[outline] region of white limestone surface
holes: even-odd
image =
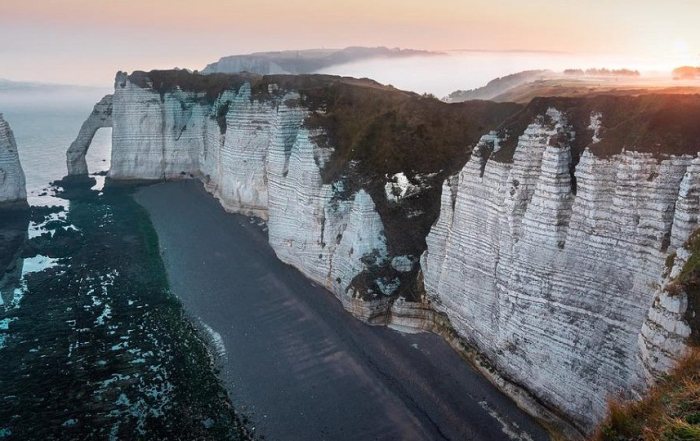
[[[604,160],[585,150],[575,170],[575,194],[570,171],[572,134],[563,115],[551,109],[521,135],[511,164],[486,160],[480,152],[493,140],[485,138],[461,172],[444,183],[441,214],[427,238],[428,248],[421,259],[427,295],[436,309],[447,315],[459,334],[480,350],[499,371],[534,394],[547,405],[568,415],[583,431],[592,431],[605,415],[607,397],[630,396],[630,390],[644,390],[645,372],[639,356],[639,339],[649,335],[652,322],[668,326],[675,336],[672,344],[656,344],[676,358],[682,350],[689,330],[681,324],[682,300],[657,299],[656,288],[667,254],[697,226],[696,161],[689,157],[670,157],[659,161],[649,155],[625,152]],[[660,307],[675,314],[673,324],[658,317]],[[599,137],[601,115],[595,114],[590,129]],[[654,365],[657,370],[668,370],[671,364],[664,359]]]
[[[112,101],[112,95],[106,95],[102,100],[95,105],[93,110],[88,119],[84,122],[76,139],[71,145],[67,152],[67,162],[68,174],[72,176],[88,175],[88,170],[85,156],[95,134],[100,128],[109,127],[113,126],[112,117],[113,106]]]
[[[27,196],[26,189],[25,175],[21,165],[14,135],[9,125],[0,113],[0,204],[7,204],[25,201]]]
[[[113,128],[112,166],[108,177],[117,180],[164,180],[198,178],[228,211],[261,217],[268,220],[270,244],[281,260],[298,268],[312,280],[326,287],[340,298],[344,305],[365,320],[371,320],[387,310],[386,296],[393,294],[398,282],[390,278],[370,285],[356,283],[356,278],[374,266],[390,266],[382,221],[369,194],[361,189],[352,194],[344,193],[341,182],[323,184],[320,171],[333,149],[319,147],[315,140],[322,132],[311,131],[302,125],[309,111],[298,105],[299,95],[293,91],[271,99],[258,99],[252,96],[250,83],[245,83],[237,90],[225,91],[212,102],[205,100],[203,94],[177,89],[162,93],[132,84],[127,75],[118,74],[115,84],[115,93],[98,104],[69,151],[69,174],[80,174],[89,142],[97,127],[111,124]],[[377,299],[371,306],[362,304],[361,298]],[[102,117],[108,105],[112,121]]]

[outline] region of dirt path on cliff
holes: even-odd
[[[237,409],[252,420],[258,434],[269,440],[367,439],[547,440],[544,430],[463,361],[440,337],[430,334],[404,334],[385,328],[368,326],[350,316],[331,293],[311,282],[295,269],[280,262],[268,244],[266,232],[257,219],[226,213],[197,181],[160,184],[139,189],[136,200],[147,209],[157,232],[172,291],[181,298],[187,311],[202,322],[222,360],[221,376]]]

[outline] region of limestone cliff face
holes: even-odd
[[[269,219],[269,241],[278,256],[336,294],[346,307],[363,320],[384,323],[391,303],[399,296],[416,298],[417,258],[425,248],[425,236],[438,213],[439,183],[469,155],[468,147],[488,128],[519,109],[518,105],[482,103],[462,105],[454,109],[439,101],[364,80],[325,76],[198,75],[182,71],[118,73],[114,93],[98,103],[67,153],[69,175],[86,175],[84,155],[97,128],[112,126],[112,161],[108,177],[114,180],[164,180],[198,178],[228,211]],[[391,149],[406,150],[405,135],[414,131],[430,141],[437,131],[443,140],[434,149],[440,158],[424,162],[420,157],[393,155]],[[447,127],[428,127],[412,110],[424,112],[428,108],[436,109],[432,117]],[[389,114],[401,130],[385,133],[381,126]],[[367,159],[366,155],[382,155],[397,163]],[[418,234],[402,236],[407,227],[416,227]],[[394,186],[412,188],[394,194]],[[416,152],[428,151],[422,145],[415,145]],[[447,124],[450,118],[461,124]]]
[[[691,332],[692,299],[685,293],[671,295],[665,287],[688,258],[684,243],[697,227],[700,208],[700,128],[700,98],[616,97],[535,100],[526,107],[480,102],[449,105],[358,80],[321,77],[198,76],[181,72],[118,74],[113,95],[99,103],[68,155],[70,173],[83,173],[85,143],[98,125],[111,123],[113,130],[111,179],[149,180],[198,178],[228,211],[258,216],[268,220],[269,242],[279,257],[334,293],[351,313],[370,323],[416,327],[441,333],[456,347],[472,346],[489,366],[484,372],[522,405],[571,439],[581,435],[559,417],[573,421],[579,432],[590,432],[605,414],[607,397],[639,394],[682,355]]]
[[[153,88],[135,84],[125,75],[118,75],[113,96],[105,97],[96,107],[68,152],[69,173],[74,174],[84,173],[84,155],[96,128],[108,125],[113,127],[112,165],[108,177],[117,180],[149,180],[198,178],[226,209],[232,212],[258,216],[269,221],[269,241],[281,260],[298,268],[310,278],[335,293],[349,309],[361,296],[383,297],[381,290],[357,285],[355,277],[371,268],[389,265],[382,221],[369,194],[362,189],[346,192],[341,181],[324,184],[320,173],[334,149],[319,146],[316,140],[324,131],[303,126],[310,111],[297,103],[300,97],[293,91],[277,91],[273,85],[268,92],[275,96],[263,100],[252,96],[250,82],[224,91],[213,100],[206,100],[201,92],[176,90],[161,94]],[[359,314],[365,321],[373,318],[371,310]]]
[[[667,371],[683,352],[690,330],[683,318],[687,304],[683,297],[670,298],[663,290],[662,274],[668,254],[682,245],[697,225],[697,159],[692,155],[656,155],[620,149],[613,155],[601,155],[596,146],[606,134],[600,130],[607,116],[592,112],[590,126],[575,128],[564,112],[551,108],[536,117],[519,135],[512,155],[499,155],[499,143],[505,141],[497,135],[485,136],[461,172],[444,183],[440,218],[427,237],[428,247],[421,260],[427,295],[435,309],[446,314],[458,333],[479,349],[501,373],[532,392],[545,403],[569,416],[584,431],[591,431],[606,413],[606,398],[642,390],[655,373]],[[574,154],[577,138],[591,140],[576,159]]]
[[[25,201],[27,196],[26,191],[25,175],[21,165],[14,135],[9,125],[3,118],[2,114],[0,114],[0,204],[12,204]]]

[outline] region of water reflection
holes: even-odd
[[[6,309],[13,305],[17,290],[21,285],[24,268],[24,260],[21,256],[21,251],[28,237],[28,227],[30,220],[30,215],[28,209],[5,209],[0,211],[0,269],[2,275],[0,279],[0,307]],[[0,329],[0,334],[7,330],[5,329]]]

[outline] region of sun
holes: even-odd
[[[687,40],[680,39],[674,41],[672,45],[672,52],[676,57],[683,58],[687,58],[690,53],[690,46]]]

